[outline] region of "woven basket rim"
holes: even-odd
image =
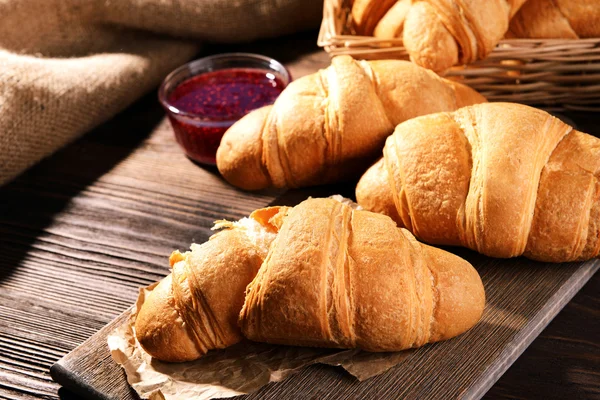
[[[571,110],[600,111],[600,38],[567,39],[502,39],[488,57],[466,66],[455,66],[444,75],[449,78],[471,86],[492,101],[511,101],[537,105],[542,103],[554,110]],[[350,6],[353,0],[324,0],[322,21],[317,42],[330,56],[346,54],[356,58],[373,59],[401,59],[408,60],[409,56],[400,39],[380,39],[370,36],[353,35],[350,26]]]
[[[342,33],[339,28],[348,24],[347,22],[339,21],[336,16],[342,14],[343,10],[342,2],[345,0],[324,0],[323,13],[323,17],[317,41],[317,44],[329,52],[340,47],[349,48],[353,50],[365,50],[381,48],[391,51],[405,51],[400,38],[390,39],[382,39],[371,36],[357,35]],[[520,38],[502,39],[495,48],[493,52],[513,52],[522,50],[524,48],[529,49],[542,47],[544,51],[556,50],[555,48],[567,47],[573,50],[573,45],[581,49],[588,49],[592,48],[596,51],[600,53],[600,37],[596,38],[562,39],[550,38]],[[367,46],[365,49],[360,49],[360,45]],[[350,20],[348,14],[345,19]]]

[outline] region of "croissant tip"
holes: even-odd
[[[172,275],[168,274],[149,294],[138,312],[135,323],[135,332],[137,340],[145,351],[153,357],[162,361],[175,362],[191,361],[198,358],[202,355],[190,339],[185,327],[181,322],[173,305],[173,300],[171,295]]]
[[[225,180],[234,186],[247,190],[261,190],[270,186],[270,180],[263,170],[262,165],[262,144],[261,133],[270,109],[269,106],[254,111],[245,116],[229,128],[224,135],[216,155],[217,168]]]
[[[432,331],[432,341],[445,340],[463,333],[470,329],[480,321],[485,308],[486,297],[483,283],[476,269],[467,261],[455,255],[439,249],[427,246],[430,259],[430,269],[432,273],[438,297],[434,313],[435,322]]]

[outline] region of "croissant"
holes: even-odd
[[[412,61],[419,65],[439,72],[444,71],[456,64],[468,64],[480,59],[484,59],[494,48],[507,31],[509,26],[509,21],[523,4],[525,0],[484,0],[470,1],[448,0],[421,0],[413,2],[404,22],[403,37],[403,43]]]
[[[379,21],[373,32],[373,36],[383,39],[401,38],[403,33],[404,22],[407,14],[411,7],[412,0],[398,0]]]
[[[523,255],[531,259],[550,262],[585,260],[599,256],[600,249],[600,139],[575,130],[547,113],[527,106],[507,103],[490,103],[466,107],[455,112],[434,114],[417,118],[399,125],[392,136],[387,139],[382,158],[363,175],[356,188],[356,196],[359,204],[366,209],[387,214],[421,240],[430,244],[463,246],[493,257],[513,257]]]
[[[244,302],[244,290],[255,276],[267,253],[271,242],[276,236],[275,227],[267,221],[275,220],[285,212],[286,207],[272,207],[255,211],[250,216],[235,223],[220,222],[216,227],[229,228],[214,235],[202,245],[192,245],[191,251],[182,254],[176,250],[170,257],[172,272],[154,287],[138,312],[135,324],[136,339],[148,354],[160,360],[174,362],[189,361],[199,358],[209,350],[228,347],[243,339],[236,320]]]
[[[570,39],[600,37],[600,2],[587,0],[528,0],[511,21],[507,36],[522,38],[561,38]]]
[[[398,123],[419,115],[441,111],[451,111],[463,106],[485,101],[483,97],[468,87],[440,78],[433,73],[405,61],[356,61],[347,55],[333,58],[331,67],[292,82],[282,93],[273,105],[253,111],[235,123],[224,135],[217,152],[217,166],[223,177],[234,186],[249,190],[254,190],[269,187],[300,187],[327,183],[359,176],[374,160],[382,149],[385,139]]]
[[[374,29],[381,19],[396,2],[396,0],[355,0],[352,5],[351,12],[352,20],[355,31],[360,35],[364,35],[369,36],[373,33]]]
[[[351,207],[333,199],[309,199],[295,207],[272,207],[255,211],[249,217],[233,223],[219,222],[216,227],[228,228],[212,236],[209,241],[201,245],[192,245],[192,250],[183,254],[175,251],[171,257],[172,272],[153,288],[138,312],[135,324],[136,339],[150,355],[161,360],[174,362],[198,359],[209,350],[223,348],[236,343],[243,338],[238,322],[243,305],[242,321],[246,321],[256,296],[252,289],[245,301],[245,287],[257,288],[256,275],[274,277],[273,267],[279,269],[288,281],[280,281],[274,293],[301,294],[294,301],[298,310],[325,311],[321,306],[315,308],[315,298],[335,303],[332,310],[340,321],[346,323],[343,312],[353,319],[356,332],[346,344],[374,350],[401,349],[455,336],[473,326],[481,316],[485,300],[484,290],[477,272],[465,261],[449,253],[418,243],[408,231],[399,229],[389,217],[365,211],[353,211]],[[312,328],[318,323],[304,317],[287,326],[289,333],[288,344],[302,344],[294,338]],[[273,312],[289,306],[291,299],[281,295],[276,305],[273,296],[267,294],[266,300]],[[273,326],[273,333],[278,335],[288,321],[268,318],[261,327]],[[326,279],[332,278],[335,300],[325,298]],[[386,300],[378,312],[373,304]],[[347,290],[346,302],[340,296]],[[341,346],[324,342],[320,345]]]
[[[244,335],[252,340],[279,344],[343,348],[359,348],[370,351],[397,351],[453,337],[472,327],[481,318],[485,301],[484,289],[478,273],[468,262],[447,252],[418,243],[408,231],[398,228],[392,220],[384,215],[358,210],[330,199],[310,199],[289,211],[258,274],[249,286],[239,322]]]

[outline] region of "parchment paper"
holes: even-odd
[[[137,311],[143,303],[147,295],[156,285],[156,283],[141,290],[137,301],[128,320],[116,329],[108,338],[108,343],[113,359],[124,368],[129,383],[141,398],[158,399],[187,399],[192,398],[201,400],[230,397],[255,391],[270,382],[278,381],[308,365],[320,363],[342,367],[359,380],[364,380],[384,372],[408,356],[412,350],[393,353],[371,353],[358,350],[321,349],[303,347],[279,346],[246,341],[222,350],[213,350],[197,361],[182,363],[165,363],[152,358],[141,347],[135,338],[134,325]]]

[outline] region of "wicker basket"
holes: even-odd
[[[537,105],[555,111],[567,110],[600,111],[600,38],[575,40],[553,39],[519,39],[503,40],[487,58],[467,66],[456,67],[447,72],[446,77],[462,82],[476,89],[491,101],[506,101]],[[350,10],[353,0],[324,0],[324,12],[318,42],[331,56],[345,54],[362,59],[409,59],[400,39],[379,39],[371,37],[353,35]]]

